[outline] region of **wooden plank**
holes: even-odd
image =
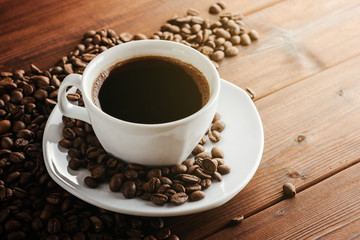
[[[220,74],[223,78],[228,80],[243,88],[249,87],[254,90],[258,98],[262,97],[330,67],[340,63],[347,59],[360,54],[360,32],[356,30],[360,21],[360,2],[349,0],[342,1],[330,0],[323,0],[315,1],[308,0],[304,1],[285,1],[245,17],[247,26],[258,30],[260,34],[259,41],[247,47],[241,48],[238,56],[231,59],[226,59],[221,63]]]
[[[237,215],[249,216],[270,206],[282,199],[282,185],[287,182],[292,182],[299,192],[347,167],[360,161],[359,156],[360,143],[359,139],[360,131],[359,121],[360,117],[360,67],[360,56],[359,56],[277,92],[257,101],[256,104],[263,122],[265,139],[265,146],[262,161],[256,174],[249,184],[234,198],[229,202],[221,207],[204,213],[172,219],[174,229],[188,229],[192,228],[197,230],[192,232],[178,233],[185,239],[202,239],[211,227],[213,233],[225,226],[230,219]]]
[[[236,226],[227,228],[207,238],[207,240],[224,239],[330,239],[354,239],[360,237],[360,163],[355,165],[298,194],[295,198],[283,201],[245,220],[240,224]]]
[[[71,51],[81,39],[84,33],[91,29],[112,28],[119,33],[126,31],[134,34],[141,32],[149,36],[160,29],[162,24],[176,14],[185,15],[188,8],[197,8],[203,17],[218,18],[210,15],[207,10],[212,3],[206,0],[193,1],[189,0],[173,0],[165,1],[143,0],[136,1],[130,0],[110,0],[105,2],[95,0],[83,1],[71,0],[63,1],[51,0],[47,1],[35,0],[30,1],[18,0],[0,1],[0,53],[0,71],[23,68],[27,67],[32,63],[43,69],[47,69],[53,65],[64,55]],[[242,1],[228,1],[227,11],[245,13],[254,12],[276,3],[281,0],[262,0],[258,1],[244,0]]]

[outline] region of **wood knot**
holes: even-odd
[[[296,140],[299,144],[300,143],[304,141],[306,137],[303,135],[299,135]]]

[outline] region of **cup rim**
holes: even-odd
[[[103,111],[94,104],[91,97],[91,92],[90,97],[88,92],[84,91],[83,95],[86,108],[90,107],[97,114],[105,116],[109,120],[113,122],[125,124],[129,126],[135,127],[156,128],[165,127],[169,127],[190,121],[200,115],[214,104],[216,104],[220,94],[220,78],[219,74],[214,65],[208,58],[198,51],[190,47],[180,43],[170,41],[162,40],[138,40],[120,44],[108,49],[96,56],[86,67],[82,75],[83,76],[89,75],[89,71],[91,72],[93,68],[96,68],[96,62],[100,59],[107,55],[111,51],[119,51],[118,48],[123,48],[129,45],[152,44],[163,44],[179,47],[188,51],[192,52],[200,57],[209,66],[210,74],[214,74],[216,79],[213,85],[214,93],[210,95],[208,102],[200,109],[194,113],[186,117],[176,120],[168,122],[162,123],[149,124],[143,123],[137,123],[123,120],[112,116]],[[83,80],[81,84],[83,89],[85,83]],[[135,55],[123,60],[138,56]],[[179,59],[180,61],[187,62],[185,60]],[[162,56],[160,55],[152,54],[154,56]],[[90,84],[93,85],[93,82]]]

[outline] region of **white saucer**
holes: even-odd
[[[222,140],[216,145],[223,149],[225,153],[225,163],[231,167],[231,172],[227,175],[223,175],[223,182],[215,182],[205,191],[206,197],[200,201],[194,202],[187,202],[180,206],[173,206],[169,203],[164,206],[158,206],[139,198],[131,199],[125,199],[121,193],[114,193],[109,190],[108,184],[104,184],[95,189],[85,186],[83,179],[90,174],[86,168],[78,171],[71,170],[68,166],[69,157],[65,148],[61,147],[58,143],[62,138],[62,116],[57,105],[48,119],[43,138],[43,151],[45,164],[50,176],[54,179],[54,181],[66,190],[77,197],[89,203],[102,208],[116,212],[127,214],[145,216],[175,216],[195,213],[211,209],[219,206],[227,202],[243,189],[251,179],[255,173],[259,165],[263,151],[264,139],[263,129],[260,117],[254,104],[247,94],[240,88],[222,79],[220,98],[218,109],[222,119],[225,123],[226,127],[222,134]],[[209,140],[205,146],[207,150],[211,149],[212,145]]]

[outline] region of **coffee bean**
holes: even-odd
[[[218,164],[216,160],[211,159],[207,159],[207,158],[202,160],[202,165],[203,169],[212,174],[213,173],[217,170],[217,164]]]
[[[134,35],[134,40],[146,40],[147,38],[147,36],[146,35],[141,33],[138,33]]]
[[[177,174],[186,173],[187,169],[188,168],[184,165],[180,164],[175,164],[177,165],[173,165],[171,169],[171,171],[173,174]]]
[[[105,174],[105,167],[100,165],[101,166],[98,166],[94,169],[91,171],[91,177],[95,179],[95,180],[99,180],[103,178],[104,178]]]
[[[238,48],[234,47],[229,47],[225,49],[225,55],[228,57],[232,57],[238,55],[239,51]]]
[[[12,153],[11,153],[9,157],[12,162],[16,163],[20,163],[24,161],[25,159],[25,157],[23,153],[19,152],[14,152]]]
[[[9,174],[8,175],[5,179],[5,182],[10,183],[14,182],[18,180],[20,178],[21,174],[19,171],[15,171]]]
[[[104,227],[102,221],[96,216],[91,216],[90,219],[91,223],[92,222],[95,232],[100,232],[103,228]]]
[[[5,224],[4,229],[8,232],[12,232],[18,230],[20,230],[22,225],[20,222],[14,219],[12,219],[8,220]]]
[[[218,172],[214,172],[212,176],[212,179],[217,180],[215,181],[221,182],[222,180],[222,175]]]
[[[206,151],[199,153],[194,157],[197,159],[201,159],[210,158],[211,160],[212,156],[210,152],[204,152]]]
[[[196,191],[202,190],[202,188],[200,184],[192,184],[194,185],[189,185],[185,187],[185,192],[189,194],[190,193]]]
[[[7,240],[21,240],[26,239],[26,236],[24,232],[20,231],[13,231],[15,232],[10,232],[7,236]]]
[[[231,169],[230,166],[226,165],[222,165],[218,166],[217,170],[221,175],[225,175],[229,173],[230,173]]]
[[[112,176],[110,180],[109,187],[111,191],[115,192],[120,191],[120,189],[122,185],[122,175],[120,174],[116,174]]]
[[[241,43],[241,39],[240,36],[236,35],[234,37],[233,35],[230,39],[231,43],[234,45],[239,45]]]
[[[214,142],[219,142],[221,140],[221,136],[219,132],[215,130],[210,132],[209,132],[208,136],[211,141]]]
[[[62,133],[65,139],[74,139],[76,136],[76,134],[73,129],[69,128],[64,128]]]
[[[211,175],[209,175],[213,172],[206,171],[208,172],[204,172],[207,170],[201,168],[197,168],[194,172],[196,176],[197,176],[201,179],[211,179]]]
[[[194,165],[195,161],[194,159],[187,159],[183,161],[182,164],[186,166],[188,168],[189,168]]]
[[[191,8],[190,7],[187,11],[187,15],[192,16],[196,16],[200,15],[200,12],[198,10]]]
[[[212,4],[209,9],[209,13],[213,14],[217,14],[221,12],[222,8],[217,4]]]
[[[285,197],[290,198],[294,197],[296,194],[296,190],[295,186],[291,183],[285,183],[283,186],[283,192]]]
[[[154,177],[159,178],[162,176],[161,170],[158,168],[153,168],[155,169],[150,169],[147,173],[147,179],[150,179]]]
[[[192,166],[188,168],[187,173],[192,174],[194,173],[196,169],[200,168],[200,166],[196,164],[197,165],[192,165]]]
[[[47,229],[50,234],[55,234],[59,232],[61,227],[61,224],[59,219],[55,218],[51,218],[51,220],[50,218],[47,225]]]
[[[225,55],[223,51],[218,50],[216,51],[210,56],[213,61],[214,59],[214,61],[218,62],[224,59]]]
[[[204,145],[207,141],[207,137],[205,136],[203,136],[201,140],[199,142],[200,145]]]
[[[51,204],[55,205],[60,203],[62,199],[62,195],[60,193],[54,192],[52,193],[51,193],[46,197],[46,201]]]
[[[133,37],[130,33],[126,32],[124,32],[119,35],[121,40],[125,42],[131,41]]]
[[[41,219],[38,217],[36,217],[36,219],[35,217],[31,223],[31,226],[33,230],[38,232],[39,231],[43,228],[43,224]]]
[[[1,140],[0,146],[3,148],[9,149],[13,147],[14,146],[14,142],[12,138],[8,137],[3,137]]]
[[[50,82],[50,79],[48,77],[40,75],[35,76],[31,77],[31,80],[35,83],[37,87],[42,88],[44,88],[48,86]]]
[[[243,219],[244,221],[244,216],[242,215],[238,215],[240,216],[236,216],[232,218],[231,219],[229,223],[229,225],[237,225],[241,223],[242,223]]]
[[[191,184],[195,183],[199,183],[200,182],[200,178],[194,175],[186,174],[181,174],[181,180],[187,183]]]
[[[152,193],[153,192],[157,191],[157,190],[159,187],[161,183],[160,179],[159,179],[155,177],[151,178],[148,182],[148,192]]]
[[[204,198],[205,197],[205,193],[203,191],[197,190],[199,191],[195,191],[191,193],[189,197],[190,201],[198,201]]]
[[[80,99],[80,95],[76,93],[68,93],[67,96],[66,96],[69,101],[78,101]]]
[[[81,154],[79,150],[74,148],[70,148],[68,151],[68,155],[72,158],[78,158],[82,155]]]
[[[201,189],[206,189],[210,187],[212,183],[213,182],[209,179],[202,179],[200,183]]]
[[[218,132],[222,132],[225,128],[225,123],[223,121],[219,120],[215,121],[211,127],[211,128],[212,131],[216,130]]]
[[[245,46],[250,45],[251,43],[251,39],[248,34],[244,33],[246,34],[243,34],[240,36],[241,40],[241,44]]]
[[[84,178],[84,181],[87,186],[91,188],[96,188],[98,184],[97,184],[96,180],[89,176],[88,176]]]
[[[258,40],[259,36],[258,32],[255,30],[251,30],[248,34],[250,38],[250,39],[256,41],[254,40]]]
[[[72,143],[70,143],[72,142],[66,139],[63,139],[59,141],[59,145],[68,149],[71,148]]]
[[[28,194],[27,191],[19,187],[14,187],[13,191],[13,195],[18,198],[25,198],[27,195]]]
[[[172,180],[170,178],[166,177],[160,177],[159,179],[162,184],[165,184],[172,185]]]
[[[217,37],[225,39],[230,39],[231,35],[229,32],[222,28],[220,28],[216,30],[215,33]]]
[[[11,127],[11,122],[8,120],[1,120],[0,123],[0,134],[6,133]]]
[[[193,155],[196,155],[200,153],[205,151],[205,149],[202,145],[198,144],[194,149],[192,152]]]
[[[121,191],[123,194],[125,198],[134,198],[136,193],[136,186],[135,181],[130,181],[132,180],[124,182],[122,186],[121,187]]]
[[[220,147],[216,146],[212,148],[211,153],[213,158],[224,158],[224,152]]]
[[[157,205],[163,205],[168,201],[168,197],[164,194],[159,193],[155,193],[151,195],[151,202]]]

